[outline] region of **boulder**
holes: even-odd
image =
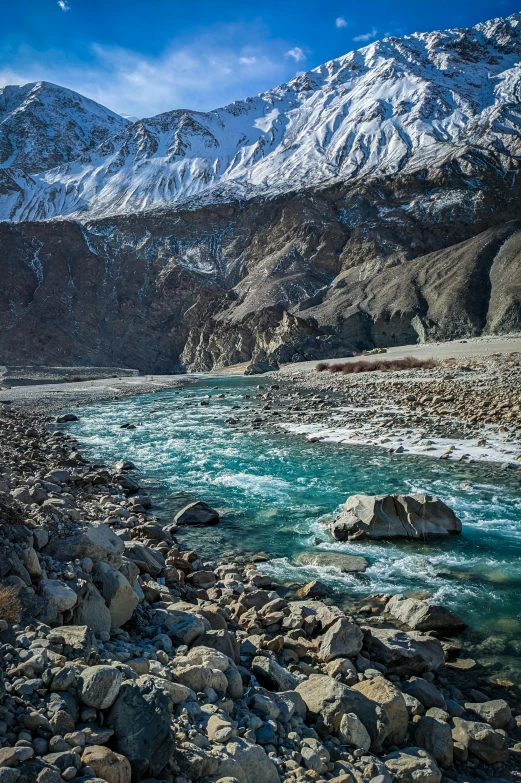
[[[339,733],[342,716],[346,713],[353,713],[360,718],[368,731],[372,741],[372,750],[378,753],[389,731],[389,720],[380,706],[362,694],[336,680],[324,675],[312,675],[306,680],[298,684],[295,690],[302,698],[320,734]]]
[[[58,615],[73,608],[77,601],[77,595],[75,591],[59,580],[51,579],[41,579],[39,587],[39,593],[43,600],[43,607],[39,618],[44,622],[53,622],[57,619]]]
[[[124,756],[114,752],[105,746],[93,745],[86,748],[81,756],[81,760],[84,765],[92,768],[97,776],[108,783],[130,783],[131,779],[131,768],[128,759]]]
[[[111,626],[112,629],[117,629],[130,619],[134,610],[138,603],[138,597],[125,577],[117,570],[104,563],[98,563],[94,566],[93,573],[94,581],[100,592],[110,612]]]
[[[425,495],[383,495],[373,496],[358,494],[348,498],[340,514],[331,524],[331,531],[335,539],[340,540],[382,539],[403,538],[423,539],[425,536],[444,535],[461,532],[461,522],[450,508],[436,498]]]
[[[165,567],[165,563],[163,555],[159,552],[136,541],[129,541],[124,544],[125,556],[136,564],[141,574],[148,574],[154,577],[159,576]]]
[[[495,731],[486,723],[468,721],[455,717],[453,720],[452,738],[454,742],[462,745],[468,752],[487,764],[491,765],[500,762],[506,761],[509,757],[509,753],[505,737]]]
[[[369,561],[363,557],[327,551],[321,551],[319,552],[306,552],[302,553],[297,557],[296,562],[300,565],[308,565],[335,569],[339,570],[343,573],[363,573],[369,566]]]
[[[30,488],[26,486],[18,487],[12,490],[11,494],[14,499],[20,503],[25,505],[29,505],[33,503],[33,500],[30,492]]]
[[[182,779],[195,781],[208,780],[209,776],[213,776],[219,765],[217,758],[211,754],[208,750],[190,742],[183,742],[182,745],[175,747],[173,759],[177,768],[181,774]]]
[[[331,593],[331,589],[326,585],[318,580],[312,580],[301,587],[296,591],[296,595],[300,598],[307,599],[311,599],[315,598],[318,599],[327,597]]]
[[[435,707],[445,710],[446,706],[445,698],[435,685],[422,678],[412,676],[408,681],[403,682],[403,691],[413,697],[419,700],[427,709]]]
[[[54,469],[46,474],[43,479],[47,482],[56,484],[69,483],[70,479],[70,474],[68,470]]]
[[[390,745],[400,745],[404,740],[407,733],[408,723],[408,715],[406,703],[400,690],[392,683],[383,677],[376,677],[354,684],[352,688],[380,706],[388,720],[389,728],[384,741]]]
[[[204,618],[188,612],[175,610],[175,605],[171,605],[167,610],[156,610],[154,615],[155,621],[165,628],[166,632],[170,637],[175,646],[184,645],[190,645],[200,640],[209,628],[209,623]]]
[[[199,644],[215,650],[225,655],[238,665],[240,659],[240,647],[235,635],[231,632],[227,630],[206,630],[199,642]],[[198,612],[206,622],[211,622],[206,619],[206,615],[201,612]]]
[[[355,713],[347,713],[342,716],[339,731],[339,738],[343,744],[364,750],[365,752],[369,751],[371,744],[371,739],[369,733],[360,719]]]
[[[371,649],[377,660],[385,665],[390,672],[398,675],[421,674],[427,671],[435,671],[445,663],[445,657],[441,643],[437,639],[425,635],[417,631],[406,632],[392,629],[370,628],[371,638]]]
[[[93,522],[79,534],[62,539],[56,539],[50,542],[44,549],[45,554],[59,561],[68,561],[88,557],[96,561],[106,562],[114,567],[120,568],[122,554],[125,548],[123,541],[106,525],[102,523]]]
[[[297,678],[286,669],[271,658],[260,656],[256,656],[252,662],[252,672],[255,676],[262,687],[264,687],[268,690],[278,692],[294,690],[298,682]]]
[[[420,748],[414,747],[410,747],[401,751],[397,751],[384,757],[384,761],[385,765],[397,783],[440,783],[442,778],[442,774],[435,761],[428,752]]]
[[[42,576],[42,571],[37,553],[33,547],[28,547],[23,550],[20,556],[23,565],[32,579],[38,580]]]
[[[500,699],[477,703],[465,703],[464,707],[466,711],[471,713],[481,720],[487,723],[494,729],[502,729],[508,724],[512,717],[511,709],[506,701]]]
[[[228,681],[224,673],[218,669],[214,669],[208,666],[195,664],[176,668],[174,674],[176,682],[197,693],[203,692],[205,688],[211,688],[217,692],[223,693],[227,691]]]
[[[76,625],[83,626],[87,626],[96,634],[110,631],[111,625],[111,617],[110,612],[103,598],[95,586],[91,582],[86,582],[80,589],[78,593],[78,600],[73,612],[73,621]]]
[[[391,615],[395,620],[413,630],[424,631],[436,631],[444,633],[458,633],[464,630],[466,625],[458,616],[442,606],[429,604],[421,600],[406,597],[402,595],[395,595],[387,603],[384,612]]]
[[[244,375],[248,376],[253,375],[263,374],[279,370],[278,362],[274,361],[259,360],[259,361],[249,363],[244,371]]]
[[[54,628],[53,633],[62,637],[63,641],[63,654],[67,660],[74,660],[79,659],[87,663],[93,650],[97,650],[97,643],[92,629],[87,626],[69,625]]]
[[[219,513],[203,501],[196,501],[189,504],[179,511],[174,517],[174,523],[181,526],[192,525],[213,525],[219,522]]]
[[[97,710],[102,709],[106,709],[112,705],[118,696],[122,681],[122,675],[120,670],[115,667],[107,665],[99,665],[85,668],[79,677],[78,692],[80,697],[83,702],[89,706]]]
[[[240,738],[236,738],[226,745],[226,751],[231,758],[236,761],[244,774],[245,783],[280,783],[280,779],[276,768],[274,764],[262,747],[248,740]]]
[[[445,769],[453,765],[453,743],[451,729],[447,722],[431,715],[425,715],[413,724],[412,733],[412,737],[416,745],[424,749],[429,752],[439,766]]]
[[[125,681],[121,686],[118,697],[111,709],[108,718],[108,724],[114,731],[117,751],[128,758],[131,763],[146,760],[149,776],[154,777],[162,771],[172,755],[174,747],[174,739],[170,725],[173,703],[172,698],[157,678],[150,675],[144,675],[133,681]]]
[[[355,656],[360,652],[363,642],[363,633],[359,627],[345,618],[340,618],[330,627],[322,637],[319,652],[320,657],[323,661],[328,662],[339,657],[345,657],[350,658]]]

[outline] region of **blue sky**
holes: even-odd
[[[121,113],[143,117],[176,108],[210,109],[275,86],[299,73],[391,33],[397,35],[457,26],[469,26],[492,17],[521,11],[521,0],[363,0],[260,0],[256,2],[191,0],[12,0],[3,6],[0,34],[0,86],[46,79],[78,91]]]

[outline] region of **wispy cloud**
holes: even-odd
[[[288,58],[292,58],[296,62],[300,62],[306,59],[306,55],[301,47],[296,46],[292,48],[285,52],[285,56]]]
[[[57,3],[60,8],[63,12],[66,12],[70,10],[70,7],[66,1],[67,0],[57,0]]]
[[[347,20],[343,17],[339,17],[335,19],[335,24],[337,28],[344,28],[348,26],[348,24]]]
[[[56,83],[77,91],[120,113],[144,117],[177,108],[208,110],[263,91],[294,77],[294,64],[307,58],[301,47],[288,48],[288,41],[273,38],[261,23],[249,25],[216,25],[192,38],[174,41],[166,51],[154,56],[118,47],[91,44],[88,63],[76,61],[65,53],[21,50],[0,61],[0,86],[45,80]]]
[[[373,27],[371,31],[354,37],[352,40],[356,42],[366,42],[374,39],[378,36],[378,32],[377,28]]]

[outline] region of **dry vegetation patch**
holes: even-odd
[[[407,357],[400,359],[384,359],[372,361],[362,360],[354,362],[336,363],[330,364],[325,362],[321,362],[316,365],[316,371],[320,372],[327,371],[331,373],[355,374],[358,373],[380,371],[387,372],[400,371],[412,369],[434,369],[439,363],[433,359],[420,360],[413,357]]]

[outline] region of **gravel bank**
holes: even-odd
[[[437,359],[438,367],[428,369],[352,374],[316,372],[316,362],[286,366],[260,382],[266,387],[260,394],[266,401],[260,414],[255,414],[252,427],[280,429],[302,435],[312,441],[330,441],[376,445],[396,453],[417,454],[451,460],[497,462],[514,469],[521,468],[521,338],[513,338],[483,340],[396,349],[383,355],[363,357],[368,360],[411,356]]]

